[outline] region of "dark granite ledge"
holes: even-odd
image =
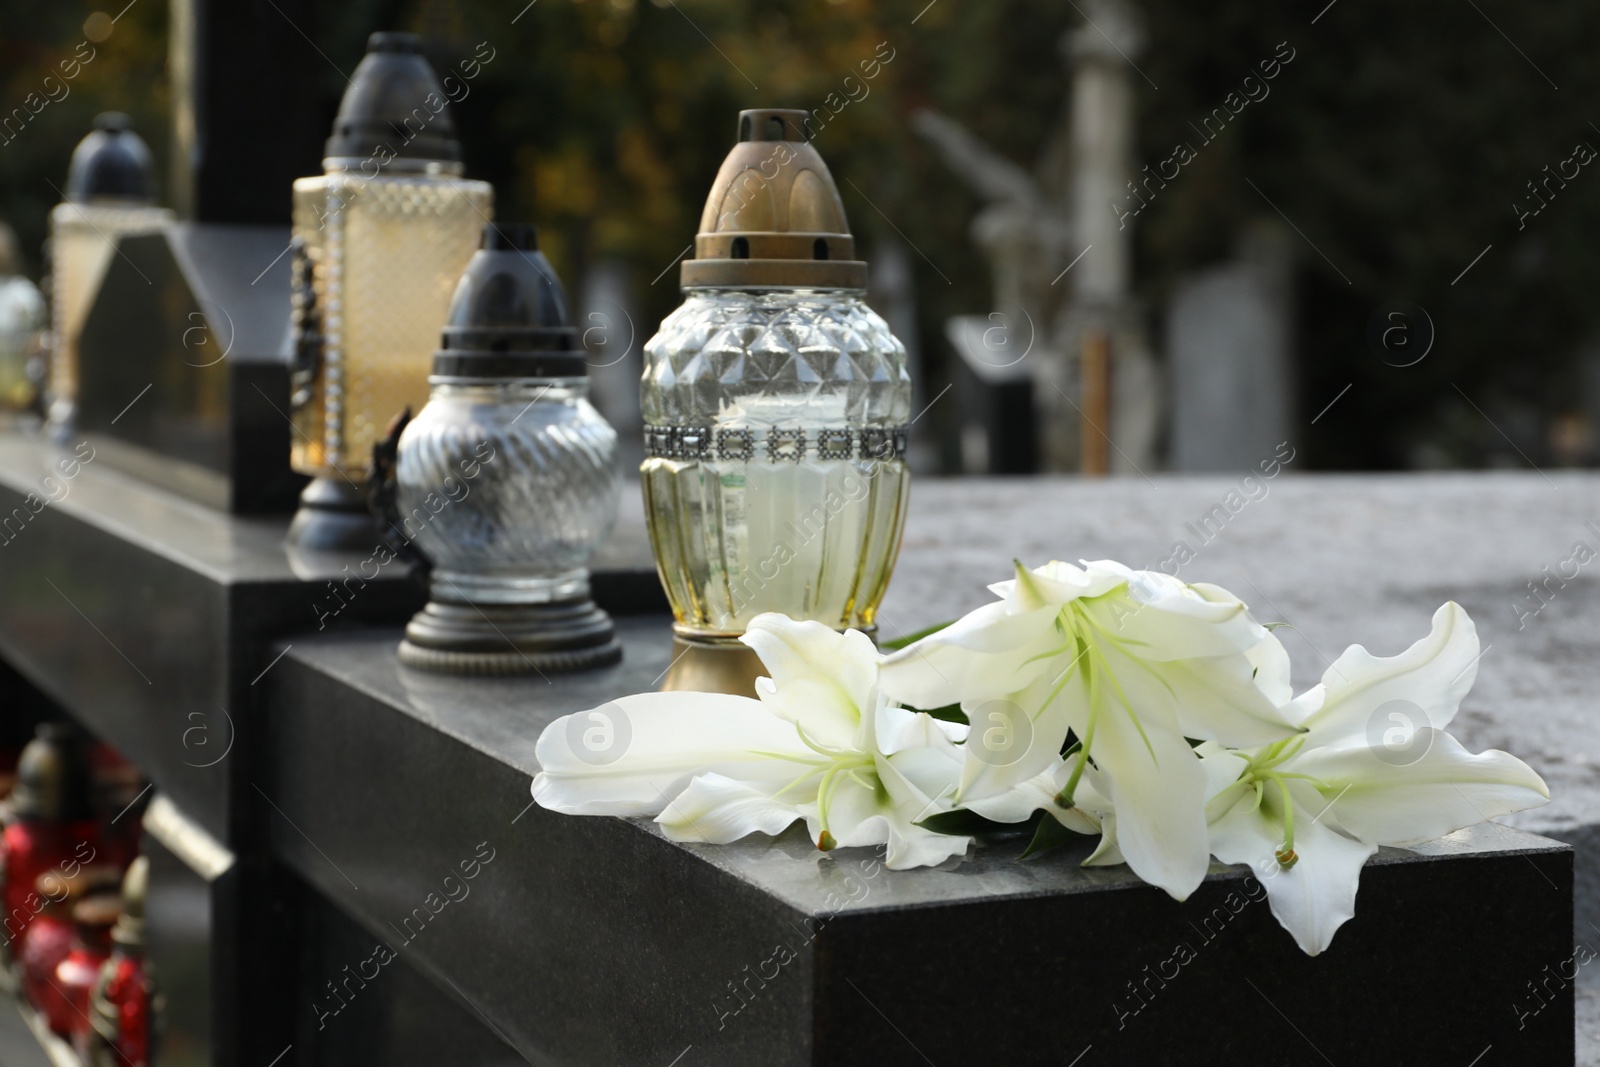
[[[565,817],[528,805],[535,738],[553,717],[653,687],[671,652],[664,618],[619,620],[627,658],[616,669],[583,676],[469,682],[418,674],[395,663],[396,631],[356,632],[298,640],[272,675],[267,707],[271,753],[261,788],[279,810],[269,823],[271,851],[372,935],[392,940],[453,866],[485,844],[496,852],[468,899],[439,913],[440,937],[421,932],[401,950],[442,989],[459,992],[532,1063],[657,1063],[791,1064],[918,1062],[912,1046],[943,1062],[1067,1063],[1088,1044],[1121,1062],[1183,1062],[1194,1041],[1270,1063],[1316,1059],[1285,1014],[1336,1061],[1432,1062],[1448,1019],[1451,1044],[1514,1048],[1522,1062],[1572,1062],[1572,995],[1568,988],[1523,1032],[1509,1007],[1527,983],[1571,956],[1571,849],[1504,826],[1484,826],[1411,850],[1384,850],[1364,873],[1358,913],[1323,957],[1306,959],[1270,915],[1246,869],[1219,867],[1183,906],[1119,868],[1079,868],[1089,843],[1018,864],[1021,842],[1002,842],[937,870],[889,872],[865,849],[819,856],[801,831],[714,847],[667,842],[648,821]],[[1172,983],[1141,1026],[1128,1023],[1129,986],[1196,938],[1203,979]],[[1075,1022],[1061,1019],[1062,1004],[1094,1006]],[[794,955],[779,966],[776,943]]]
[[[369,583],[360,580],[372,552],[305,554],[284,545],[289,516],[241,517],[215,511],[117,471],[103,460],[116,443],[101,440],[93,457],[15,433],[0,433],[0,655],[50,698],[127,755],[212,834],[230,845],[245,842],[250,831],[234,778],[251,774],[257,749],[257,679],[273,665],[271,640],[361,624],[400,624],[426,600],[422,589],[397,562],[384,567]],[[596,561],[596,597],[613,611],[657,610],[663,602],[641,523],[624,521]],[[336,594],[329,583],[357,575]]]

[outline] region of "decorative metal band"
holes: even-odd
[[[844,460],[881,461],[905,459],[908,434],[908,427],[806,430],[799,428],[741,429],[715,429],[707,425],[670,427],[646,425],[644,429],[645,452],[648,457],[681,460],[721,460],[748,461],[759,458],[772,462],[800,462],[809,456],[820,460]]]

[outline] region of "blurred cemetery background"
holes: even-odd
[[[1600,306],[1589,295],[1600,270],[1600,178],[1589,175],[1600,70],[1586,55],[1600,35],[1600,7],[1586,4],[1257,2],[955,0],[352,0],[338,5],[239,0],[276,9],[282,35],[259,45],[300,74],[321,106],[313,120],[260,126],[307,175],[320,172],[320,141],[283,131],[326,128],[374,26],[423,33],[437,71],[466,73],[453,106],[470,176],[494,182],[499,218],[537,220],[546,251],[570,286],[592,352],[599,403],[628,441],[637,441],[639,348],[678,299],[674,264],[692,240],[708,183],[734,136],[731,117],[748,106],[808,107],[872,272],[872,300],[915,354],[920,398],[914,458],[924,472],[1250,471],[1290,440],[1297,471],[1592,466],[1600,456]],[[174,185],[173,80],[167,3],[0,0],[0,216],[15,229],[22,271],[38,278],[47,210],[59,201],[71,151],[102,110],[127,111],[162,163],[164,201],[183,212],[186,191]],[[288,186],[260,220],[288,219]]]

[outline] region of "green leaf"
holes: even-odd
[[[1269,631],[1274,631],[1279,628],[1287,628],[1294,629],[1293,624],[1286,622],[1273,622],[1263,624],[1264,628]]]
[[[1032,820],[1020,823],[1001,823],[990,820],[964,809],[935,814],[915,824],[937,833],[960,836],[1015,836],[1030,831],[1033,823],[1041,813],[1036,813]]]
[[[939,708],[925,710],[933,718],[949,722],[970,725],[968,718],[961,710],[959,704],[951,704]]]
[[[886,651],[898,651],[923,638],[932,635],[953,624],[954,620],[949,620],[892,640],[879,643],[879,649]]]
[[[1061,824],[1058,820],[1041,812],[1042,817],[1038,820],[1033,839],[1018,859],[1025,860],[1066,844],[1082,837]]]

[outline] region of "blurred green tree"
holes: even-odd
[[[1584,421],[1578,354],[1597,329],[1586,287],[1599,276],[1600,175],[1585,168],[1520,225],[1513,203],[1533,204],[1528,186],[1600,136],[1585,112],[1600,74],[1578,51],[1600,35],[1600,7],[1572,2],[1518,7],[1505,0],[1427,0],[1378,8],[1346,2],[1241,0],[1209,5],[1143,0],[1148,43],[1140,59],[1138,165],[1155,164],[1284,40],[1296,51],[1266,100],[1248,107],[1136,220],[1136,281],[1153,314],[1184,274],[1228,256],[1242,226],[1282,213],[1298,230],[1297,340],[1306,459],[1323,468],[1391,468],[1436,461],[1470,465],[1570,460],[1574,449],[1552,445],[1550,429]],[[452,67],[486,42],[495,54],[455,110],[470,174],[495,182],[499,216],[539,222],[548,254],[571,283],[599,260],[626,262],[635,280],[644,335],[677,303],[675,260],[692,240],[705,194],[744,106],[797,106],[837,111],[818,137],[868,258],[879,241],[901,235],[912,247],[931,397],[945,378],[944,318],[990,310],[988,270],[967,235],[976,200],[910,129],[907,117],[922,106],[943,110],[1018,162],[1031,166],[1066,105],[1061,34],[1084,23],[1083,6],[1038,0],[501,0],[350,0],[322,5],[316,24],[299,27],[325,58],[318,88],[328,122],[371,29],[423,32],[436,67]],[[0,0],[0,108],[18,108],[91,32],[109,31],[69,88],[0,148],[0,211],[16,228],[33,267],[72,148],[100,109],[129,111],[164,165],[167,160],[166,3],[137,0],[110,27],[87,0],[46,5]],[[1402,298],[1427,308],[1438,331],[1433,352],[1412,368],[1388,367],[1366,345],[1367,323],[1379,305]],[[844,83],[885,46],[894,56],[862,90]],[[951,432],[954,404],[941,404],[926,419]],[[1313,427],[1309,419],[1348,384],[1351,390]]]

